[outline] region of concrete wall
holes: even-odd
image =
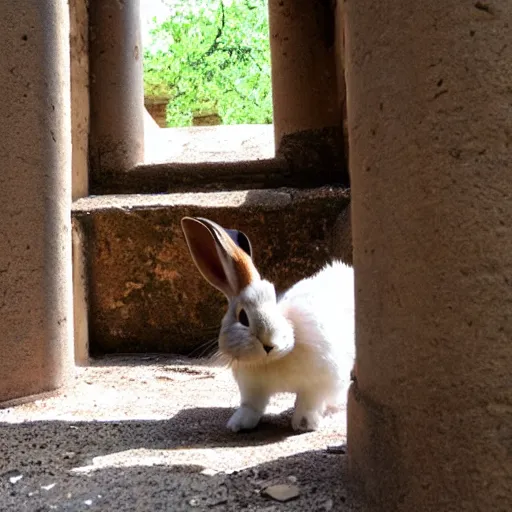
[[[511,114],[512,48],[510,41],[512,2],[473,3],[454,0],[415,2],[408,0],[346,0],[346,19],[348,119],[351,152],[352,210],[356,280],[357,370],[350,393],[348,445],[352,472],[363,481],[378,510],[408,511],[510,511],[512,500],[512,285],[512,181],[511,176],[512,118]]]
[[[11,399],[55,389],[64,383],[72,362],[71,231],[70,223],[71,173],[70,70],[69,61],[69,14],[66,0],[43,2],[26,0],[0,3],[0,89],[2,93],[0,106],[0,261],[0,402]]]

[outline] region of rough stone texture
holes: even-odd
[[[32,404],[0,410],[1,441],[0,446],[0,510],[27,512],[54,510],[73,511],[208,511],[300,512],[309,511],[362,512],[366,509],[347,487],[347,456],[325,450],[328,445],[345,443],[345,408],[325,420],[321,430],[314,433],[294,434],[289,426],[293,399],[290,395],[275,396],[258,429],[250,433],[234,434],[224,427],[238,400],[238,394],[230,372],[203,361],[177,360],[159,356],[138,358],[115,357],[93,361],[91,367],[79,369],[75,380],[61,396],[38,401]],[[300,496],[294,501],[282,505],[262,495],[262,489],[275,484],[289,484],[299,486]]]
[[[71,250],[70,235],[71,167],[69,48],[69,14],[66,1],[40,2],[20,0],[0,3],[0,88],[2,95],[0,112],[0,262],[0,401],[50,390],[62,385],[72,364]]]
[[[106,196],[75,201],[73,215],[85,231],[87,252],[89,261],[90,348],[95,353],[118,351],[163,351],[188,354],[201,343],[216,337],[226,303],[225,298],[202,278],[192,262],[180,226],[181,218],[186,215],[198,215],[208,217],[226,227],[235,227],[246,232],[253,242],[256,264],[264,276],[274,281],[281,290],[317,270],[333,256],[351,260],[351,248],[344,247],[334,229],[340,213],[349,203],[348,190],[325,188],[303,191],[291,189],[214,193],[196,193],[154,196]]]
[[[345,163],[343,147],[339,142],[343,138],[340,129],[328,128],[299,132],[284,137],[276,157],[272,125],[254,125],[195,127],[160,129],[145,110],[145,163],[127,171],[103,172],[91,185],[91,194],[104,194],[162,193],[219,190],[238,190],[285,187],[308,188],[327,185],[349,185],[349,178]]]
[[[330,0],[269,0],[269,25],[272,66],[272,85],[273,107],[276,147],[279,147],[283,136],[297,132],[341,126],[342,119],[337,91],[335,49],[335,28],[333,4]]]
[[[69,4],[70,14],[70,48],[71,94],[72,150],[72,196],[74,200],[88,195],[88,173],[89,111],[89,29],[88,8],[89,0],[70,0]]]
[[[91,101],[90,128],[90,179],[94,182],[102,173],[126,171],[144,160],[144,102],[142,56],[140,28],[139,0],[89,0],[90,38],[90,97]]]
[[[141,193],[152,194],[198,191],[242,190],[286,187],[309,188],[330,185],[344,185],[347,181],[345,172],[329,167],[331,151],[327,151],[325,165],[321,162],[317,165],[310,165],[320,156],[316,153],[306,156],[303,149],[297,153],[308,166],[300,168],[294,161],[289,161],[282,157],[267,159],[239,161],[207,161],[188,163],[179,162],[151,163],[137,166],[126,172],[103,173],[91,186],[91,194],[134,194]],[[324,146],[324,141],[309,141],[314,145]],[[300,135],[295,141],[296,147],[300,140]]]
[[[299,174],[307,174],[310,169],[315,171],[322,170],[322,178],[328,183],[340,183],[346,186],[350,185],[348,170],[345,165],[343,130],[341,126],[296,132],[292,134],[283,135],[276,156],[284,158]]]
[[[512,182],[510,173],[512,118],[510,111],[512,2],[461,2],[457,0],[435,0],[431,2],[348,0],[345,5],[346,18],[348,117],[351,152],[352,207],[356,288],[356,316],[357,368],[349,404],[348,446],[352,473],[360,477],[380,510],[407,511],[508,511],[512,509],[512,324],[510,320],[512,297]]]

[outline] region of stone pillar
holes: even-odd
[[[70,44],[71,90],[72,156],[72,200],[88,196],[89,184],[89,121],[90,113],[89,90],[89,29],[88,8],[89,0],[70,0],[69,4],[70,14]],[[88,315],[86,299],[86,255],[82,243],[83,237],[79,226],[74,224],[72,228],[73,268],[74,341],[75,364],[88,364]]]
[[[90,108],[89,103],[89,39],[88,0],[69,0],[70,16],[70,55],[71,77],[71,94],[72,150],[72,200],[88,196],[88,167],[89,153],[88,149]]]
[[[434,0],[427,2],[404,0],[346,0],[345,9],[346,20],[348,119],[351,155],[352,205],[356,300],[356,375],[349,394],[348,443],[350,466],[380,510],[407,511],[512,511],[512,118],[511,114],[512,50],[509,31],[512,26],[512,2],[461,2],[457,0]]]
[[[30,0],[0,3],[0,88],[3,97],[0,104],[0,273],[0,402],[54,390],[63,384],[72,365],[72,336],[73,314],[72,308],[70,207],[71,199],[71,148],[69,34],[69,14],[67,0],[44,2]]]
[[[90,131],[90,161],[93,185],[101,182],[101,174],[126,171],[142,161],[144,157],[144,104],[142,54],[140,26],[140,0],[90,0],[89,8],[90,30],[90,94],[91,108]]]
[[[306,131],[309,139],[329,139],[328,144],[335,143],[328,138],[339,137],[342,124],[342,106],[344,98],[340,99],[337,91],[335,46],[336,32],[333,5],[330,0],[269,0],[269,22],[272,70],[273,108],[276,149],[280,149],[283,137]]]

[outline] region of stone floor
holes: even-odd
[[[18,406],[0,410],[0,511],[7,511],[180,511],[184,510],[249,511],[364,511],[363,506],[356,502],[347,488],[347,462],[342,445],[345,441],[345,414],[343,410],[327,419],[323,428],[315,433],[294,434],[289,425],[292,396],[275,397],[259,428],[250,433],[234,434],[225,429],[225,424],[237,403],[238,395],[229,371],[202,360],[191,360],[149,355],[144,357],[117,356],[94,361],[89,367],[78,368],[73,383],[61,395]],[[266,496],[264,489],[275,484],[298,487],[300,495],[289,502],[280,502]]]

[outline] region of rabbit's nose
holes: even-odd
[[[267,354],[271,352],[272,351],[274,347],[266,345],[262,344],[264,345],[262,345],[264,349]]]

